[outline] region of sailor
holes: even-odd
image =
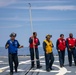
[[[29,45],[30,43],[29,47],[31,60],[31,68],[34,68],[35,66],[35,62],[36,60],[36,64],[37,68],[41,68],[43,66],[40,66],[39,54],[38,47],[40,44],[40,42],[38,38],[37,37],[37,33],[35,32],[33,32],[33,37],[32,35],[29,39]],[[35,56],[36,58],[37,59],[34,58]]]
[[[15,71],[16,72],[17,72],[18,64],[18,54],[17,56],[18,52],[18,48],[23,48],[23,46],[20,46],[19,42],[15,39],[16,37],[16,33],[11,33],[10,36],[10,38],[7,42],[5,46],[6,49],[8,49],[8,56],[10,69],[10,75],[13,75],[13,61],[14,63],[15,67],[14,65]]]
[[[68,38],[66,40],[67,48],[68,56],[69,66],[72,66],[72,54],[73,56],[75,65],[76,67],[76,39],[72,37],[74,36],[72,35],[74,34],[70,33]]]
[[[48,71],[53,70],[52,67],[54,60],[53,51],[52,51],[54,46],[51,40],[49,39],[53,36],[48,34],[46,37],[46,38],[43,42],[43,46],[45,57],[46,67],[46,71],[50,72]]]
[[[66,40],[64,38],[64,34],[60,34],[60,38],[58,40],[57,38],[56,46],[58,53],[59,57],[60,67],[63,67],[64,65],[65,52],[66,46]]]

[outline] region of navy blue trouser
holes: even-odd
[[[17,54],[9,54],[8,57],[9,60],[10,72],[14,73],[13,72],[13,61],[15,65],[15,72],[17,70],[18,66],[18,58]]]
[[[68,57],[69,65],[72,65],[72,55],[73,55],[75,66],[76,64],[76,49],[74,48],[70,48],[71,50],[70,51],[68,50],[67,49],[68,53]]]
[[[30,48],[30,53],[31,61],[31,65],[33,68],[35,64],[34,61],[35,63],[34,54],[34,49],[32,48]],[[41,66],[40,65],[39,57],[39,53],[38,48],[35,48],[35,52],[36,58],[37,67]]]
[[[53,64],[54,60],[53,52],[48,54],[45,53],[45,58],[46,66],[46,70],[51,69]]]
[[[64,51],[60,51],[58,52],[59,58],[60,66],[63,66],[64,65],[65,53],[65,49]]]

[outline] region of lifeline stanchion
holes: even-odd
[[[32,19],[32,14],[31,9],[31,5],[32,4],[28,3],[29,5],[29,10],[30,16],[30,20],[31,30],[33,34],[33,30]],[[34,52],[34,57],[35,67],[36,65],[36,57],[35,50],[35,46],[33,46]],[[33,39],[33,45],[34,43],[34,37]]]

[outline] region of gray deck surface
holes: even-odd
[[[30,58],[29,56],[19,56],[19,62],[18,73],[14,73],[14,75],[76,75],[76,66],[74,66],[74,62],[72,67],[70,67],[68,65],[68,59],[66,55],[65,60],[65,66],[62,68],[59,67],[58,57],[56,56],[55,55],[55,59],[53,67],[54,70],[50,71],[51,72],[46,72],[45,67],[45,61],[44,56],[40,56],[40,60],[42,67],[43,68],[39,69],[34,68],[30,70],[30,61],[31,63]],[[10,75],[9,72],[8,59],[7,57],[0,57],[0,75]]]

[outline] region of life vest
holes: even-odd
[[[68,40],[68,44],[70,48],[71,48],[75,47],[76,43],[76,39],[74,38],[67,38]]]
[[[8,40],[6,46],[8,44],[9,45],[8,49],[8,53],[11,54],[17,54],[18,50],[19,44],[17,40],[11,41],[13,40]]]
[[[66,42],[64,38],[63,41],[60,37],[58,40],[59,44],[58,45],[58,49],[62,51],[65,50],[66,46]]]
[[[43,41],[46,43],[46,53],[52,53],[52,52],[53,46],[52,48],[53,44],[52,46],[52,41],[49,42],[46,40]]]
[[[38,44],[38,38],[34,38],[34,42],[30,43],[30,48],[34,48],[34,47],[33,43]],[[35,47],[36,48],[38,48],[37,44]],[[31,37],[30,37],[31,39],[33,38]]]

